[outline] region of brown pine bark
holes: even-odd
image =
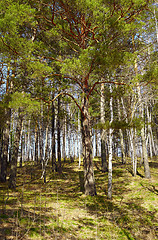
[[[82,115],[81,120],[82,138],[83,152],[83,156],[84,174],[84,184],[85,194],[93,196],[97,194],[96,191],[95,183],[93,166],[92,155],[92,144],[91,133],[90,116],[88,107],[89,103],[88,98],[85,96],[83,99]]]

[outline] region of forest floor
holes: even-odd
[[[3,240],[13,239],[18,240],[32,240],[30,239],[43,240],[51,239],[58,240],[84,240],[82,239],[95,240],[149,240],[158,239],[158,159],[150,159],[150,165],[152,178],[148,180],[144,178],[143,167],[138,168],[138,175],[134,178],[130,172],[130,160],[126,165],[122,165],[119,158],[113,161],[113,196],[112,200],[108,200],[106,195],[108,178],[106,173],[99,172],[100,164],[100,159],[94,159],[95,163],[95,175],[97,192],[97,196],[92,197],[83,195],[83,171],[79,169],[77,159],[73,164],[68,161],[63,164],[63,170],[62,174],[56,173],[51,171],[51,167],[47,169],[47,183],[44,184],[41,178],[41,169],[30,162],[21,168],[18,168],[17,185],[16,191],[7,190],[7,184],[0,184],[0,239]]]

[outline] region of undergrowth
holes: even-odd
[[[18,168],[17,185],[16,191],[9,190],[6,184],[0,184],[0,203],[1,207],[0,212],[0,239],[10,239],[27,240],[35,239],[39,240],[54,239],[66,240],[67,239],[80,240],[84,239],[113,240],[154,240],[158,239],[158,187],[157,176],[158,163],[156,159],[150,161],[152,179],[147,180],[143,177],[143,167],[138,168],[139,176],[133,177],[129,170],[130,164],[121,165],[120,160],[116,159],[113,164],[113,196],[112,200],[108,200],[106,196],[107,192],[107,173],[103,173],[99,171],[99,167],[95,168],[95,176],[97,192],[97,196],[92,197],[83,195],[83,170],[79,169],[77,160],[73,163],[67,162],[63,164],[63,170],[61,174],[51,171],[51,167],[48,166],[47,173],[47,182],[44,184],[41,178],[41,169],[32,163],[27,164],[21,168]],[[99,160],[95,159],[97,166],[99,166]]]

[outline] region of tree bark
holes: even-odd
[[[142,145],[142,153],[143,157],[144,167],[145,178],[150,179],[151,177],[150,173],[150,169],[148,160],[147,149],[146,145],[145,132],[144,125],[141,129],[141,133]],[[139,110],[140,112],[140,116],[141,114],[142,119],[144,119],[143,108],[143,103],[141,97],[140,87],[138,85],[137,91],[138,89],[138,96],[140,104]]]
[[[80,112],[78,112],[78,150],[79,164],[79,169],[81,165],[81,130],[80,117]]]
[[[142,145],[143,160],[144,164],[144,168],[145,178],[149,179],[151,178],[149,165],[147,153],[146,143],[145,138],[144,127],[142,127],[141,131]]]
[[[56,165],[56,158],[55,143],[55,109],[54,102],[52,102],[52,168],[53,172],[55,169],[57,172]],[[53,94],[53,99],[54,97],[54,92]]]
[[[21,146],[21,150],[20,155],[21,153],[20,158],[20,167],[22,167],[23,159],[23,122],[22,120],[22,125],[20,134]]]
[[[4,127],[3,134],[3,142],[2,151],[1,168],[1,176],[0,178],[1,182],[6,182],[7,173],[7,169],[8,155],[9,141],[9,137],[10,121],[10,111],[9,109],[5,109],[6,117],[6,123]]]
[[[95,129],[95,148],[96,152],[95,157],[98,157],[98,131],[99,130]]]
[[[38,164],[38,132],[37,121],[35,124],[35,163]]]
[[[113,130],[111,127],[109,130],[109,156],[108,171],[108,193],[107,195],[108,199],[112,199],[112,146]],[[113,108],[112,104],[113,106],[112,102],[113,100],[111,96],[110,101],[110,110],[111,118],[110,123],[114,122],[113,121]],[[112,88],[110,85],[110,91],[112,94]]]
[[[15,189],[16,187],[17,168],[18,153],[19,149],[20,136],[22,127],[22,120],[21,111],[19,108],[19,115],[17,121],[17,125],[14,139],[13,154],[11,164],[11,166],[9,180],[9,188],[11,189]]]
[[[121,148],[121,152],[122,164],[125,164],[126,162],[124,149],[124,145],[123,134],[122,129],[119,129],[120,139]],[[118,104],[118,112],[119,122],[121,119],[120,104],[119,99],[118,98],[117,100]]]
[[[62,152],[62,156],[65,163],[66,161],[66,147],[65,149],[66,141],[66,117],[65,115],[63,122],[63,141]]]
[[[88,107],[89,103],[87,96],[84,96],[83,101],[82,113],[81,118],[82,139],[83,152],[83,156],[84,174],[84,184],[85,194],[93,196],[96,195],[96,191],[94,174],[92,156],[92,146],[91,131],[90,116]]]
[[[102,167],[102,171],[105,172],[107,171],[107,167],[106,152],[106,141],[105,143],[106,139],[106,131],[105,129],[101,129],[101,153]],[[105,122],[105,104],[104,89],[104,84],[105,83],[101,84],[101,98],[100,105],[101,119],[101,123],[104,124]]]
[[[61,164],[61,147],[60,134],[61,136],[60,130],[61,132],[60,125],[60,113],[61,115],[60,111],[61,105],[60,96],[58,99],[58,112],[57,127],[57,150],[58,160],[58,164],[57,168],[59,173],[63,172],[62,171]]]

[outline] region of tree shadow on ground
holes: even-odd
[[[76,169],[76,163],[70,164],[68,163],[64,165],[63,174],[48,172],[47,184],[43,184],[42,180],[39,180],[40,173],[40,169],[37,168],[37,178],[31,180],[31,176],[28,176],[28,170],[22,172],[18,179],[18,187],[16,192],[10,192],[10,197],[6,202],[7,195],[2,196],[0,200],[3,206],[1,213],[1,218],[0,239],[12,239],[16,239],[17,234],[25,240],[37,238],[44,239],[72,239],[76,240],[83,239],[95,239],[96,231],[98,231],[98,239],[127,239],[146,240],[158,238],[157,230],[157,217],[155,208],[148,210],[143,206],[144,200],[143,195],[137,196],[136,194],[138,190],[150,192],[152,184],[148,185],[142,184],[134,193],[130,185],[134,178],[131,177],[125,167],[115,163],[113,173],[113,199],[109,200],[106,198],[108,173],[103,173],[96,169],[95,170],[96,185],[98,191],[98,195],[93,197],[83,195],[83,171]],[[118,237],[112,237],[112,235],[106,236],[108,230],[110,235],[118,229]],[[23,178],[27,177],[30,179],[25,179],[25,184],[22,185]],[[157,197],[156,190],[153,194]],[[136,182],[141,178],[135,178]],[[94,233],[92,237],[89,234]],[[5,200],[6,206],[3,205]],[[78,235],[84,233],[85,235]],[[16,216],[19,214],[18,219]]]

